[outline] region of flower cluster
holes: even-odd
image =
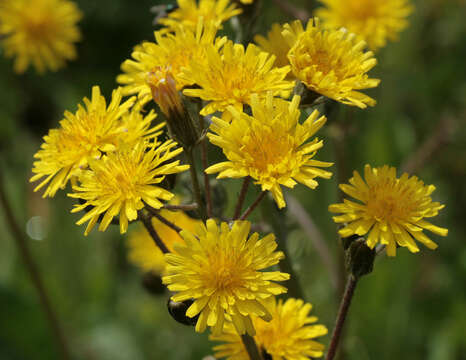
[[[72,213],[82,212],[78,225],[87,223],[86,235],[96,226],[103,232],[112,224],[119,224],[120,233],[126,233],[131,222],[141,220],[146,228],[131,233],[128,240],[129,260],[147,272],[155,272],[170,291],[170,303],[181,304],[182,323],[194,325],[197,333],[212,328],[212,340],[224,342],[214,348],[215,356],[235,360],[248,360],[255,342],[265,360],[298,360],[323,356],[324,346],[315,339],[328,333],[325,326],[316,324],[317,318],[309,315],[312,305],[297,297],[302,295],[290,285],[291,298],[276,299],[289,291],[280,282],[291,279],[293,268],[281,265],[285,254],[274,234],[260,235],[245,218],[270,194],[279,210],[286,207],[284,188],[292,189],[299,183],[314,190],[333,175],[328,169],[334,163],[320,160],[330,157],[321,139],[336,132],[339,125],[336,118],[333,131],[327,131],[324,113],[327,107],[349,105],[364,109],[377,103],[362,90],[378,87],[380,80],[369,77],[368,73],[377,63],[373,52],[366,49],[366,41],[373,50],[381,47],[404,27],[411,9],[406,0],[358,1],[321,0],[326,7],[316,11],[323,19],[313,18],[305,26],[299,21],[273,25],[267,37],[256,35],[255,44],[237,43],[219,34],[226,21],[236,16],[247,17],[233,23],[233,28],[251,21],[255,7],[252,0],[179,0],[177,8],[157,20],[162,28],[154,32],[154,40],[135,45],[130,59],[124,60],[116,80],[122,87],[115,89],[108,105],[98,86],[93,87],[91,99],[85,98],[75,113],[66,112],[58,128],[50,130],[36,154],[31,181],[40,181],[34,190],[45,189],[43,197],[52,197],[71,182],[70,197],[76,200]],[[335,222],[344,225],[338,230],[342,238],[360,236],[359,243],[372,255],[377,244],[385,246],[388,256],[395,256],[397,245],[418,252],[417,241],[432,249],[437,246],[423,231],[446,237],[448,231],[423,219],[436,216],[443,206],[430,198],[435,188],[406,173],[397,179],[395,168],[387,166],[376,168],[366,165],[363,179],[356,171],[348,184],[341,184],[340,189],[357,201],[346,199],[329,207]],[[40,72],[48,67],[54,70],[74,56],[73,42],[80,37],[75,25],[81,14],[69,0],[35,0],[36,12],[24,15],[25,0],[0,2],[0,33],[8,34],[3,41],[8,55],[17,55],[15,70],[23,72],[31,61]],[[210,186],[210,174],[217,174],[217,179],[244,179],[233,217],[227,217],[220,186]],[[191,197],[195,202],[188,204],[169,203],[189,181],[182,173],[190,169]],[[250,181],[260,189],[259,197],[241,214]],[[222,150],[225,159],[209,164],[207,154],[211,144]],[[272,221],[278,228],[288,225],[265,218],[256,226],[265,232]],[[195,152],[200,144],[201,164],[197,164]],[[203,183],[197,176],[202,165]],[[161,117],[167,121],[155,123]]]

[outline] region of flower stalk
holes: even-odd
[[[253,203],[247,208],[245,212],[241,215],[240,220],[245,220],[252,212],[258,205],[265,196],[267,192],[266,191],[262,191]]]
[[[149,214],[145,213],[141,210],[139,213],[139,218],[145,227],[157,247],[161,250],[163,254],[169,253],[170,252],[166,246],[160,238],[153,226],[152,227],[151,217]]]
[[[262,360],[262,358],[260,354],[256,343],[253,337],[247,334],[241,335],[241,339],[247,352],[249,356],[250,360]]]
[[[196,166],[193,154],[193,149],[184,148],[184,151],[186,155],[187,161],[190,166],[189,170],[190,170],[191,181],[192,183],[194,196],[198,205],[198,209],[197,210],[199,215],[201,219],[205,221],[207,218],[206,208],[202,199],[201,194],[200,186],[196,169]]]
[[[243,182],[235,209],[233,220],[237,220],[240,217],[245,198],[247,193],[248,187],[251,179],[250,177],[246,177]]]
[[[349,275],[344,293],[339,309],[334,329],[332,335],[329,347],[326,358],[326,360],[332,360],[336,353],[341,335],[342,331],[346,318],[354,293],[357,283],[357,278],[352,275]]]

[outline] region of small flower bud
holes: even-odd
[[[375,259],[376,253],[375,249],[370,249],[366,244],[366,240],[361,237],[351,241],[346,245],[345,258],[346,266],[348,271],[357,279],[363,276],[372,272],[373,268],[373,264]]]
[[[194,300],[186,300],[182,302],[176,302],[169,298],[167,305],[168,311],[175,320],[180,323],[189,326],[195,326],[199,316],[196,316],[192,318],[187,317],[186,314],[187,309],[193,304]]]
[[[167,121],[167,125],[170,137],[179,143],[184,149],[190,149],[198,143],[200,136],[200,132],[183,103],[182,97],[176,88],[176,82],[168,67],[158,67],[147,74],[146,82],[151,89],[153,100],[158,105],[165,116]]]

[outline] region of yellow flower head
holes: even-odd
[[[82,211],[92,207],[76,224],[80,225],[89,221],[84,235],[89,233],[103,214],[99,227],[99,231],[105,231],[114,217],[119,215],[120,233],[126,233],[129,221],[137,219],[137,211],[144,207],[144,202],[156,209],[161,208],[164,204],[159,200],[170,200],[174,195],[170,192],[156,185],[164,179],[165,175],[177,173],[188,169],[189,165],[179,165],[179,160],[169,161],[182,152],[182,148],[173,149],[177,144],[170,140],[163,143],[159,142],[151,143],[143,141],[134,146],[123,146],[115,151],[109,153],[98,160],[92,161],[89,165],[90,169],[83,171],[79,178],[80,185],[73,185],[73,193],[67,196],[84,200],[82,204],[76,205],[72,212]]]
[[[76,24],[83,15],[74,2],[66,0],[1,0],[0,5],[0,38],[7,57],[15,57],[14,68],[15,72],[22,73],[32,64],[39,73],[43,73],[47,69],[55,71],[64,66],[66,60],[72,60],[77,56],[74,43],[81,39],[81,34]]]
[[[431,195],[436,188],[432,185],[426,185],[415,176],[410,177],[405,173],[398,179],[396,175],[396,168],[386,166],[378,168],[372,168],[366,164],[364,171],[365,182],[356,170],[348,184],[341,184],[340,189],[360,202],[355,202],[345,199],[343,203],[329,205],[329,211],[344,214],[333,217],[334,222],[346,224],[338,233],[344,238],[355,234],[362,236],[368,234],[366,245],[372,249],[378,243],[386,245],[388,256],[395,256],[397,245],[408,248],[411,252],[418,252],[419,249],[414,240],[421,242],[430,249],[434,249],[438,246],[423,233],[423,228],[441,236],[446,236],[449,230],[433,225],[422,218],[435,217],[444,206],[436,202],[432,202]]]
[[[238,8],[228,0],[199,0],[199,3],[195,0],[178,0],[178,8],[168,14],[168,16],[159,20],[159,23],[167,27],[168,28],[161,31],[171,31],[176,29],[179,24],[194,31],[200,18],[203,18],[204,24],[213,24],[215,27],[220,28],[222,23],[234,16],[239,14],[243,11]]]
[[[266,298],[286,292],[286,288],[273,282],[288,280],[290,275],[276,271],[268,272],[261,271],[276,264],[284,257],[284,253],[275,251],[277,246],[274,235],[270,234],[261,239],[256,232],[249,236],[250,221],[235,221],[231,227],[226,223],[221,223],[220,227],[210,218],[205,225],[199,225],[194,233],[182,230],[181,234],[186,244],[175,244],[173,253],[165,254],[167,265],[166,271],[168,275],[163,277],[163,283],[168,285],[168,289],[177,293],[171,297],[173,301],[183,301],[193,299],[193,303],[186,312],[186,316],[192,318],[199,315],[196,325],[196,332],[203,332],[207,326],[213,327],[214,333],[218,334],[222,331],[225,319],[231,320],[239,334],[249,333],[254,336],[254,329],[250,316],[258,316],[269,322],[271,315],[265,304]]]
[[[289,70],[289,66],[278,68],[273,66],[276,57],[262,51],[253,44],[249,44],[246,51],[243,45],[228,41],[220,51],[210,46],[207,51],[207,63],[193,62],[185,72],[185,77],[198,85],[201,89],[184,89],[184,94],[188,96],[197,97],[211,102],[200,111],[201,115],[207,115],[217,111],[224,111],[230,104],[241,110],[243,105],[251,103],[251,97],[254,93],[261,98],[265,98],[268,91],[272,91],[274,95],[288,97],[295,82],[284,80]]]
[[[128,246],[129,250],[128,257],[129,261],[139,267],[144,271],[153,271],[158,274],[163,274],[166,266],[164,255],[154,242],[154,241],[148,233],[146,229],[141,228],[136,231],[131,233],[128,239]],[[171,228],[164,224],[154,217],[152,220],[152,225],[163,242],[170,251],[173,251],[174,243],[185,243],[180,235]],[[193,232],[200,220],[194,219],[188,216],[182,211],[177,211],[161,210],[160,215],[185,230]]]
[[[228,110],[232,117],[231,123],[227,121],[214,117],[210,128],[212,132],[207,135],[212,143],[221,147],[228,160],[214,165],[205,170],[209,173],[219,172],[218,178],[230,177],[235,178],[249,176],[262,186],[262,190],[270,190],[279,208],[286,206],[280,185],[292,188],[299,182],[313,189],[319,185],[314,178],[321,177],[327,179],[331,177],[331,173],[319,168],[331,166],[333,164],[312,159],[316,153],[323,145],[323,141],[316,138],[308,141],[324,124],[327,119],[323,116],[318,119],[318,110],[314,111],[303,124],[299,123],[300,114],[299,106],[300,96],[294,96],[291,102],[275,98],[269,93],[265,101],[261,102],[256,95],[252,97],[252,117],[229,106]]]
[[[365,43],[363,41],[355,42],[355,35],[342,30],[323,30],[317,18],[309,21],[306,30],[296,38],[295,32],[286,24],[283,34],[292,46],[288,54],[289,59],[293,73],[299,79],[310,89],[318,93],[340,102],[362,108],[375,105],[375,100],[357,90],[376,87],[381,82],[377,79],[372,79],[366,74],[377,62],[370,51],[364,52]]]
[[[324,325],[314,324],[318,319],[314,316],[308,316],[313,306],[309,303],[304,303],[303,300],[291,298],[283,302],[283,300],[276,300],[274,296],[267,303],[267,308],[272,316],[272,320],[267,322],[257,317],[253,317],[253,325],[256,330],[255,341],[262,353],[266,353],[274,360],[302,360],[310,358],[317,358],[323,356],[324,345],[315,341],[315,338],[327,334],[327,329]],[[210,340],[226,342],[224,344],[214,347],[216,359],[225,358],[228,360],[249,360],[249,357],[240,338],[231,324],[226,324],[224,334],[210,336]]]
[[[181,89],[185,86],[194,82],[180,76],[183,68],[188,66],[193,61],[203,64],[206,60],[206,47],[211,46],[216,49],[220,48],[226,40],[226,38],[215,38],[217,28],[212,25],[203,26],[202,18],[198,23],[195,32],[182,26],[178,26],[174,33],[163,33],[159,31],[153,33],[157,42],[145,42],[135,47],[131,57],[135,60],[125,60],[121,66],[124,74],[120,74],[117,78],[117,82],[123,85],[123,91],[125,95],[138,94],[138,98],[144,102],[150,100],[152,96],[151,89],[152,79],[151,74],[154,74],[161,69],[165,69],[171,73],[177,90]]]
[[[408,24],[406,19],[412,11],[412,7],[409,3],[409,0],[319,0],[326,6],[316,10],[316,16],[322,18],[324,25],[329,28],[338,29],[342,27],[353,33],[357,34],[359,38],[367,42],[371,49],[375,50],[385,46],[388,40],[397,40],[398,35]]]
[[[258,44],[263,51],[267,52],[276,56],[275,65],[279,67],[290,65],[287,55],[293,44],[290,45],[290,41],[285,38],[282,33],[286,26],[274,23],[271,28],[266,37],[260,35],[256,35],[253,40]],[[290,31],[290,37],[292,33],[296,37],[304,31],[301,21],[297,20],[289,24],[288,23],[286,28]],[[289,75],[293,75],[291,72]]]
[[[74,114],[66,111],[58,129],[52,129],[45,137],[40,150],[33,156],[39,160],[34,162],[32,172],[36,174],[29,180],[32,182],[45,177],[35,189],[35,192],[50,182],[43,196],[54,196],[58,189],[63,189],[71,177],[76,176],[80,170],[86,168],[90,159],[98,158],[105,152],[114,151],[119,143],[147,135],[148,127],[155,116],[152,112],[137,126],[129,125],[134,120],[138,121],[142,119],[141,115],[132,114],[122,122],[121,118],[133,104],[134,100],[130,99],[121,104],[122,94],[119,88],[112,93],[112,100],[108,106],[98,86],[93,86],[91,100],[84,98],[85,107],[78,105],[78,111]],[[131,126],[132,131],[140,130],[140,133],[129,132]]]

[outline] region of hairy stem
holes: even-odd
[[[6,196],[2,177],[0,173],[0,201],[4,211],[5,218],[15,241],[19,249],[19,252],[23,260],[32,282],[39,296],[40,302],[60,351],[62,359],[67,360],[71,359],[71,352],[57,315],[52,305],[43,282],[41,274],[39,269],[33,258],[32,254],[29,249],[25,235],[18,224],[14,216],[10,205]]]
[[[237,220],[240,216],[244,201],[247,193],[248,187],[251,179],[249,176],[244,179],[240,192],[237,203],[235,209],[233,220]]]
[[[332,360],[336,353],[341,335],[343,327],[354,293],[357,283],[357,279],[353,275],[349,275],[346,286],[341,303],[339,309],[334,329],[332,335],[331,340],[327,354],[326,360]]]

